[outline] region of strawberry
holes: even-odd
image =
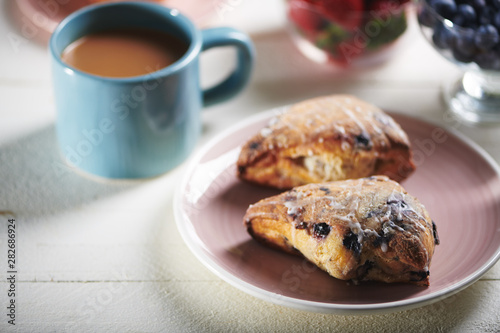
[[[289,17],[297,26],[306,31],[316,31],[321,29],[324,25],[324,21],[320,14],[314,7],[313,1],[309,0],[308,3],[303,3],[306,1],[291,1],[289,8]],[[307,4],[311,3],[312,5]]]
[[[383,20],[387,20],[391,15],[391,10],[390,3],[384,0],[376,0],[372,3],[371,7],[371,10],[377,13]]]
[[[371,10],[376,12],[381,18],[385,20],[389,19],[392,15],[399,14],[401,11],[400,6],[401,8],[401,2],[403,1],[385,0],[377,0],[373,1],[370,7]]]
[[[344,28],[348,30],[353,30],[358,27],[362,24],[364,7],[363,0],[323,0],[319,2],[319,6],[324,15],[329,19],[340,25]]]

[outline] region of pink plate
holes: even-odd
[[[196,257],[217,275],[237,288],[262,299],[287,306],[304,310],[344,314],[380,313],[417,307],[442,299],[465,288],[481,277],[500,258],[500,171],[494,161],[480,148],[466,139],[434,125],[402,115],[393,115],[410,137],[414,151],[417,170],[403,185],[409,193],[417,197],[426,207],[436,223],[441,242],[435,252],[430,269],[430,287],[422,287],[404,284],[362,283],[358,285],[333,278],[304,259],[275,251],[257,243],[247,233],[242,220],[248,205],[278,192],[240,182],[235,176],[235,164],[241,145],[268,122],[270,118],[286,109],[282,108],[257,115],[226,131],[213,140],[191,160],[186,176],[175,198],[175,211],[177,226],[183,238]]]

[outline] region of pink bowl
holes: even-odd
[[[83,7],[104,2],[118,1],[116,0],[69,0],[62,1],[54,0],[50,1],[44,0],[16,0],[11,3],[14,18],[24,38],[45,44],[49,39],[52,32],[61,20],[73,12]],[[223,0],[208,1],[192,0],[120,0],[123,1],[144,1],[155,2],[173,8],[177,9],[199,25],[204,24],[216,12],[217,4]]]

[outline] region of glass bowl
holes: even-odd
[[[456,65],[464,72],[460,79],[447,85],[444,93],[450,112],[458,118],[470,123],[500,123],[500,5],[496,8],[486,5],[490,2],[482,1],[460,1],[458,6],[453,0],[416,0],[418,21],[422,32],[428,42],[444,57]]]
[[[386,60],[391,52],[394,42],[400,38],[407,29],[408,1],[404,0],[287,0],[287,7],[288,29],[296,46],[308,58],[319,63],[330,63],[345,67],[357,65],[380,63]]]

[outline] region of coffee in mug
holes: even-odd
[[[86,73],[106,77],[128,77],[148,74],[152,71],[167,67],[182,57],[188,49],[188,44],[180,39],[170,34],[157,30],[143,28],[125,29],[126,28],[91,33],[80,38],[73,42],[65,48],[61,56],[62,61],[69,65]]]
[[[106,178],[123,179],[154,177],[174,168],[184,161],[194,148],[201,133],[201,113],[204,108],[232,98],[244,88],[248,81],[253,65],[253,45],[248,35],[231,27],[218,27],[200,30],[186,17],[177,10],[149,2],[110,2],[101,5],[89,6],[75,12],[64,19],[53,32],[49,45],[52,61],[52,73],[57,120],[56,127],[58,141],[63,160],[70,166],[91,174]],[[236,50],[234,69],[224,80],[206,88],[200,86],[199,56],[206,50],[229,45]],[[141,74],[129,71],[133,67],[145,71]],[[70,53],[83,59],[70,59]],[[105,51],[109,46],[113,46],[110,51]],[[117,61],[123,56],[130,57]]]

